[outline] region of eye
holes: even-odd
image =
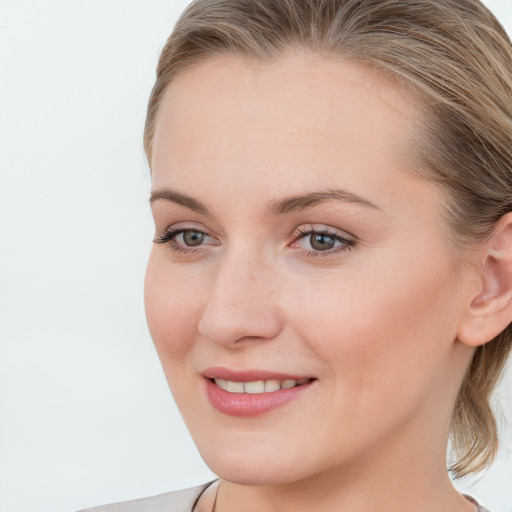
[[[203,232],[187,230],[182,232],[175,237],[182,242],[187,246],[191,247],[201,245],[204,240],[206,235]]]
[[[310,225],[310,226],[298,229],[295,240],[292,244],[292,247],[299,247],[308,251],[308,255],[318,255],[323,252],[326,255],[348,250],[355,245],[355,239],[339,232],[331,228]]]
[[[337,241],[334,237],[329,234],[325,233],[313,233],[308,235],[309,243],[314,250],[322,251],[331,249],[335,246]]]
[[[218,245],[218,242],[215,238],[204,231],[192,228],[170,228],[162,234],[154,239],[155,243],[163,244],[167,245],[170,250],[177,252],[193,252],[203,248],[201,246],[210,245]]]

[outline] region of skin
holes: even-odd
[[[455,491],[446,473],[446,447],[454,399],[475,348],[459,342],[457,337],[478,287],[470,261],[455,260],[441,215],[442,191],[413,174],[407,139],[420,121],[412,98],[362,66],[312,55],[291,53],[272,63],[253,63],[234,57],[212,58],[183,72],[168,88],[158,117],[151,161],[153,192],[170,189],[194,198],[208,209],[208,214],[162,198],[152,202],[157,238],[173,227],[208,233],[199,247],[189,248],[179,236],[170,244],[155,243],[148,264],[145,295],[148,324],[172,392],[202,456],[220,478],[217,512],[252,511],[446,511],[474,511],[474,507]],[[234,369],[254,368],[314,376],[318,381],[296,400],[270,413],[250,418],[229,417],[215,410],[207,400],[201,370],[218,365]],[[335,189],[349,190],[375,206],[334,199],[283,213],[269,213],[269,204],[293,196]],[[352,240],[327,251],[313,250],[310,238],[297,232],[314,227]],[[211,490],[199,504],[199,511],[210,511],[214,498]]]

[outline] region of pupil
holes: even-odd
[[[200,245],[203,240],[204,236],[202,233],[198,232],[191,231],[187,231],[183,233],[183,239],[186,245],[189,246],[195,246]]]
[[[335,240],[331,236],[324,234],[316,234],[311,236],[310,242],[312,247],[316,250],[321,250],[319,251],[331,249],[335,244]]]

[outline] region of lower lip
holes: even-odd
[[[219,387],[210,379],[205,379],[208,398],[213,407],[222,413],[232,416],[247,417],[258,416],[279,408],[294,400],[311,387],[315,381],[300,385],[290,389],[284,389],[272,392],[251,394],[252,393],[231,393]]]

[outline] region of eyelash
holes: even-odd
[[[154,239],[154,243],[165,244],[170,251],[177,253],[182,253],[189,254],[198,252],[204,250],[202,246],[185,248],[184,246],[181,246],[176,243],[175,238],[179,235],[188,232],[199,233],[207,237],[212,237],[209,233],[200,229],[190,228],[177,228],[166,230],[165,232]]]
[[[306,251],[306,256],[311,257],[326,257],[338,255],[339,253],[351,250],[356,244],[356,240],[353,238],[349,238],[341,235],[336,232],[325,227],[321,229],[316,229],[312,224],[307,228],[298,228],[293,244],[312,235],[322,235],[331,238],[336,242],[340,242],[340,245],[331,249],[323,251],[315,250]]]
[[[323,235],[331,238],[336,242],[340,242],[339,246],[324,251],[316,250],[309,250],[304,254],[308,257],[327,257],[336,255],[341,252],[350,251],[356,244],[356,239],[348,238],[326,228],[316,229],[312,225],[308,228],[299,228],[294,235],[294,239],[291,245],[295,244],[306,237],[313,235]],[[178,228],[167,230],[153,240],[157,244],[165,244],[169,250],[175,253],[188,254],[192,254],[204,251],[202,244],[196,247],[190,246],[186,248],[176,243],[175,239],[178,235],[189,232],[198,233],[206,237],[213,238],[209,233],[203,230],[194,228]]]

